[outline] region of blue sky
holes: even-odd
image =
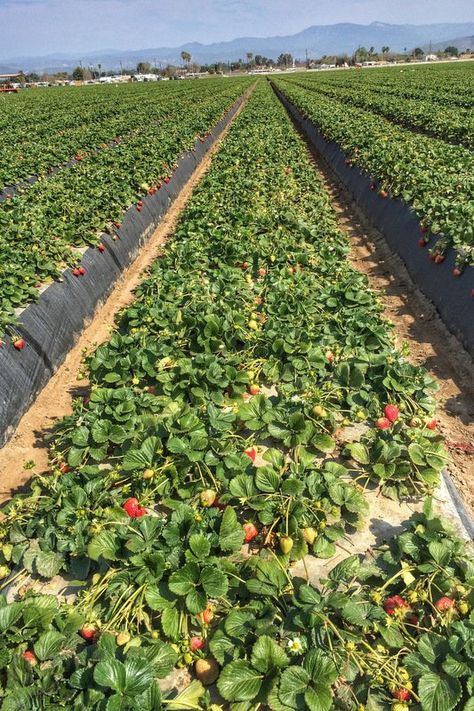
[[[123,49],[137,49],[162,46],[176,46],[189,41],[211,42],[230,39],[240,36],[263,36],[294,33],[312,24],[328,24],[347,21],[365,24],[374,21],[421,24],[435,22],[458,22],[474,20],[473,0],[396,0],[389,3],[378,0],[111,0],[0,0],[0,58],[61,52],[76,53],[110,48]]]

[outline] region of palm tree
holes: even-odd
[[[390,47],[388,46],[383,46],[381,49],[383,58],[390,50]]]
[[[191,54],[185,51],[182,51],[181,53],[181,57],[186,66],[186,70],[191,60]]]

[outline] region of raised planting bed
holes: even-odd
[[[292,117],[311,143],[327,162],[344,186],[348,190],[371,223],[384,235],[391,249],[402,258],[415,283],[434,305],[448,329],[458,338],[469,353],[474,356],[474,267],[466,263],[460,270],[460,276],[454,276],[454,271],[458,266],[458,254],[454,249],[446,248],[444,238],[427,232],[417,215],[403,200],[391,198],[371,176],[365,172],[333,141],[326,139],[310,117],[304,117],[299,109],[276,85],[275,90]],[[435,261],[438,252],[441,256]]]
[[[82,253],[78,262],[85,272],[79,275],[71,268],[63,272],[61,281],[53,282],[42,292],[37,301],[20,312],[13,339],[7,339],[0,348],[0,447],[8,440],[22,416],[63,360],[87,322],[91,319],[98,306],[105,300],[123,271],[135,258],[142,245],[152,233],[197,166],[234,116],[242,101],[240,96],[221,120],[213,127],[204,139],[196,141],[193,149],[182,154],[167,180],[162,183],[159,189],[142,197],[140,206],[134,205],[125,212],[120,223],[114,226],[113,234],[103,233],[98,240],[99,247],[89,247]]]
[[[58,426],[51,444],[51,474],[34,478],[30,493],[16,496],[2,513],[0,560],[4,589],[16,598],[0,605],[3,709],[45,705],[81,710],[213,709],[212,701],[232,710],[315,711],[377,709],[385,711],[469,711],[472,697],[472,664],[474,559],[452,524],[442,522],[429,494],[437,489],[447,456],[434,419],[433,383],[422,369],[412,367],[395,347],[390,327],[380,318],[381,306],[362,275],[353,270],[346,259],[348,246],[302,142],[267,83],[261,84],[233,125],[211,167],[188,204],[174,235],[136,293],[136,300],[118,316],[116,332],[87,359],[92,390]],[[27,590],[29,577],[53,581],[58,575],[81,588],[72,606],[59,599],[53,583],[46,597]],[[161,688],[178,685],[172,667],[189,671],[195,678],[176,700]]]

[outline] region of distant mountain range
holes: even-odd
[[[373,47],[380,52],[381,46],[389,46],[392,51],[400,52],[418,47],[428,47],[431,41],[433,49],[441,49],[458,41],[446,38],[458,37],[464,49],[469,46],[473,49],[474,41],[469,45],[465,44],[474,34],[474,22],[458,23],[444,23],[421,25],[398,25],[374,22],[369,25],[346,23],[312,26],[294,35],[267,37],[242,37],[229,41],[206,44],[191,42],[175,48],[163,47],[135,50],[122,50],[110,49],[82,54],[56,53],[41,57],[20,56],[0,61],[0,72],[17,71],[71,71],[81,60],[84,66],[101,64],[103,69],[117,69],[122,61],[123,67],[134,67],[138,61],[148,61],[166,64],[181,64],[181,51],[190,52],[193,61],[200,63],[227,62],[246,58],[247,51],[276,59],[280,53],[290,52],[295,58],[304,58],[307,50],[309,57],[344,53],[351,54],[360,46]]]
[[[459,52],[463,52],[469,49],[469,50],[474,51],[474,34],[466,37],[458,37],[454,39],[441,42],[432,42],[431,48],[433,52],[440,51],[444,51],[445,48],[449,46],[453,46],[457,48]],[[423,49],[429,49],[430,45],[423,45]]]

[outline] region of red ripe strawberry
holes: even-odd
[[[327,351],[325,355],[326,359],[330,362],[333,362],[334,360],[334,355],[332,351]]]
[[[369,187],[370,190],[373,191],[376,189],[376,185],[373,183],[371,183]]]
[[[121,223],[117,222],[114,222],[113,225],[116,229],[119,229],[121,227]]]
[[[412,625],[416,627],[419,623],[419,616],[414,614],[407,617],[407,622]]]
[[[473,297],[474,299],[474,287],[471,291],[471,297]]]
[[[426,226],[422,225],[421,227],[420,225],[420,230],[422,234],[426,234],[428,232],[428,228]]]
[[[13,343],[13,345],[16,350],[20,350],[24,349],[26,344],[24,339],[22,338],[17,338]]]
[[[123,508],[127,514],[131,517],[140,517],[146,515],[146,510],[141,506],[136,498],[130,498],[123,504]]]
[[[386,598],[383,604],[384,611],[388,614],[391,615],[395,614],[396,611],[402,609],[409,609],[409,605],[402,597],[398,595],[394,595]]]
[[[454,606],[454,600],[448,597],[443,597],[436,601],[435,605],[436,609],[440,612],[444,612],[450,609]]]
[[[102,253],[105,251],[105,246],[101,243],[100,242],[97,246],[98,251]]]
[[[404,702],[410,700],[411,696],[411,692],[407,689],[406,688],[402,688],[396,690],[392,692],[392,696],[399,701]]]
[[[425,239],[421,238],[418,243],[421,248],[422,248],[426,247],[427,241],[426,243]]]
[[[221,511],[224,511],[226,507],[226,504],[221,503],[218,497],[216,497],[212,505],[212,506],[217,508]]]
[[[259,268],[258,272],[259,276],[264,277],[266,275],[267,271],[266,269],[262,267],[263,268]]]
[[[72,270],[72,274],[76,277],[82,276],[79,268],[77,267]]]
[[[251,448],[244,450],[244,454],[248,456],[251,460],[253,462],[255,461],[256,455],[256,449],[252,447],[253,448]]]
[[[167,184],[169,184],[171,179],[170,176],[166,176],[164,179],[164,182]]]
[[[445,256],[442,254],[437,254],[434,260],[436,264],[442,263],[445,259]]]
[[[435,419],[433,419],[428,422],[427,421],[426,427],[431,430],[435,430],[437,426],[437,420]]]
[[[454,277],[460,277],[462,273],[460,269],[456,267],[456,268],[453,269],[452,273]]]
[[[429,258],[431,261],[435,261],[436,259],[436,255],[432,253],[429,254]]]
[[[22,655],[23,659],[32,665],[37,665],[38,661],[34,653],[30,651],[25,651]]]
[[[379,196],[385,199],[386,198],[388,197],[388,192],[384,190],[380,190],[379,192]]]
[[[85,623],[79,631],[80,636],[87,641],[93,641],[96,636],[98,631],[94,624],[89,623]]]
[[[204,648],[205,644],[204,640],[200,637],[192,637],[190,640],[190,648],[192,652],[200,650]]]
[[[241,268],[244,270],[248,268],[249,267],[249,263],[246,261],[244,261],[243,263],[242,261]]]
[[[394,422],[398,419],[399,415],[399,410],[397,406],[392,404],[387,404],[384,409],[384,413],[386,417],[390,422]]]
[[[64,474],[70,472],[71,470],[71,468],[65,462],[61,462],[59,466],[60,471]]]
[[[387,418],[385,417],[381,417],[377,419],[375,424],[376,424],[377,429],[384,430],[385,430],[391,427],[391,421]]]
[[[81,265],[78,269],[81,276],[86,274],[86,269],[82,266]]]
[[[251,542],[258,534],[258,530],[254,523],[250,523],[252,522],[246,522],[248,523],[244,523],[242,527],[245,533],[244,540],[247,543]]]
[[[249,387],[249,391],[251,395],[256,395],[260,392],[260,388],[259,387],[257,384],[251,384]]]

